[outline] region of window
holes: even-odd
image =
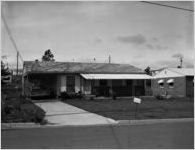
[[[173,88],[174,87],[174,83],[172,82],[173,83],[169,83],[169,88]]]
[[[158,81],[158,82],[160,88],[164,88],[164,80],[162,79]]]
[[[164,83],[159,83],[159,87],[162,88],[164,88]]]
[[[174,86],[174,79],[171,79],[167,80],[167,82],[169,86],[169,88],[173,88]]]

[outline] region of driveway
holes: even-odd
[[[90,125],[117,124],[118,122],[112,119],[108,118],[92,113],[65,103],[58,101],[48,101],[46,102],[35,102],[35,104],[42,108],[46,113],[46,117],[45,118],[51,126],[52,125]]]

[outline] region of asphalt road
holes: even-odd
[[[165,149],[166,148],[173,149],[171,148],[180,149],[194,149],[194,127],[193,122],[180,123],[167,123],[144,125],[132,125],[110,126],[103,126],[67,127],[28,129],[2,130],[1,134],[1,142],[2,148],[27,149],[34,148],[45,149],[54,148],[52,149],[65,148],[76,148],[74,149],[83,148],[96,148],[94,149],[103,148],[119,148],[117,149],[126,148],[140,148],[138,149],[146,148],[150,149],[157,148]]]

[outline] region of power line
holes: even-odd
[[[186,11],[194,12],[194,10],[184,8],[173,6],[163,4],[157,3],[146,1],[141,1],[142,3],[146,3],[160,6],[172,8]]]
[[[23,59],[17,47],[16,42],[15,42],[10,30],[7,24],[5,17],[4,18],[3,13],[1,13],[1,16],[3,21],[8,34],[11,41],[15,49],[18,54],[18,55],[22,61],[23,63]]]

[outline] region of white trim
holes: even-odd
[[[174,81],[174,79],[170,79],[166,82],[169,83],[173,83]]]
[[[114,80],[115,79],[150,79],[154,78],[150,76],[145,74],[82,74],[80,75],[86,79],[92,79],[96,80],[101,79],[110,79]]]
[[[163,83],[164,83],[164,80],[162,79],[160,80],[158,80],[158,84]]]

